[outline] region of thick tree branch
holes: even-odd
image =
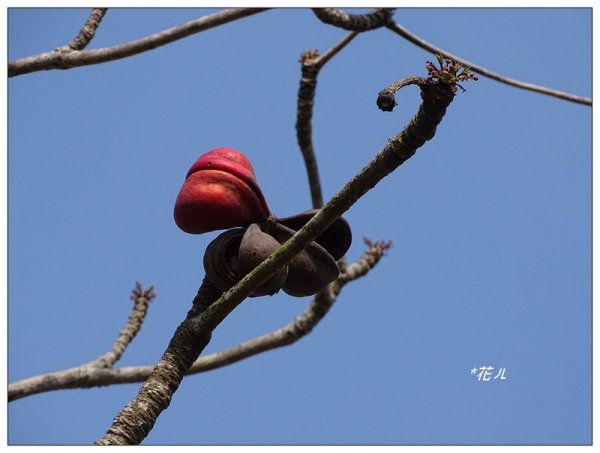
[[[64,69],[101,63],[123,58],[144,52],[167,44],[205,30],[267,10],[269,8],[232,8],[211,15],[205,16],[131,42],[110,47],[91,50],[74,50],[68,45],[45,53],[16,60],[8,63],[8,77],[44,70]]]
[[[312,120],[314,101],[316,91],[317,77],[320,69],[356,36],[359,32],[351,32],[324,54],[319,56],[317,51],[308,51],[303,53],[300,58],[302,75],[298,94],[296,130],[298,143],[305,163],[310,189],[313,208],[320,208],[323,204],[323,200],[318,168],[312,140]]]
[[[390,20],[386,26],[391,30],[416,45],[434,54],[440,54],[465,66],[469,66],[472,71],[502,83],[519,88],[544,94],[552,96],[569,101],[591,106],[593,99],[552,89],[526,82],[521,81],[507,77],[470,62],[450,53],[430,43],[415,35],[399,24]]]
[[[335,8],[313,8],[314,14],[324,23],[348,30],[360,32],[372,30],[384,26],[393,14],[394,8],[375,8],[372,12],[361,15],[356,15],[350,14]]]
[[[90,43],[94,36],[98,27],[104,16],[108,8],[94,8],[80,32],[67,46],[66,50],[77,51],[81,51]]]
[[[202,315],[218,297],[221,293],[205,278],[184,321],[178,327],[165,352],[147,380],[141,388],[136,397],[119,412],[104,437],[96,441],[96,445],[130,445],[139,444],[149,433],[161,412],[167,408],[184,375],[194,361],[209,342],[213,328],[207,328]]]

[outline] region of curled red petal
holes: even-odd
[[[199,234],[215,230],[245,225],[255,222],[259,222],[269,217],[269,211],[263,196],[254,178],[248,176],[248,169],[237,167],[229,160],[225,163],[218,159],[213,160],[214,165],[208,166],[201,162],[198,166],[196,161],[196,170],[189,175],[183,185],[175,202],[174,217],[176,224],[184,231],[194,234]]]

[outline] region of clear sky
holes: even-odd
[[[372,190],[345,214],[355,234],[347,259],[354,260],[364,252],[363,237],[393,241],[394,247],[369,275],[346,286],[332,310],[311,334],[294,345],[186,379],[144,444],[589,444],[591,435],[591,108],[503,85],[482,77],[456,96],[436,134],[415,156]],[[272,212],[282,217],[310,208],[308,185],[294,130],[301,52],[317,48],[323,53],[346,33],[321,23],[307,8],[267,11],[123,60],[64,71],[39,72],[10,79],[8,106],[9,233],[8,380],[13,381],[82,364],[106,352],[128,316],[133,283],[154,284],[157,295],[142,329],[118,365],[155,364],[188,309],[203,276],[203,249],[219,232],[196,236],[180,232],[172,218],[173,203],[190,165],[203,152],[227,145],[248,155]],[[399,9],[394,16],[403,26],[449,51],[508,76],[591,97],[591,9]],[[418,108],[419,91],[411,86],[399,94],[397,111],[385,114],[375,107],[376,94],[391,82],[409,75],[425,75],[425,61],[435,57],[385,29],[362,34],[324,68],[319,78],[314,115],[314,141],[326,199],[330,197],[397,133]],[[140,383],[100,388],[57,391],[21,399],[8,405],[8,439],[11,444],[88,444],[101,437],[118,411],[137,393]],[[36,54],[69,43],[87,17],[89,9],[9,9],[9,60]],[[281,295],[247,300],[217,329],[206,352],[215,352],[285,325],[311,301]],[[215,11],[186,9],[110,9],[90,48],[110,46],[138,38]],[[491,380],[478,380],[471,368],[494,367]],[[504,367],[504,379],[492,379]]]

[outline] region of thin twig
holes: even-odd
[[[316,58],[312,63],[313,67],[320,69],[332,58],[338,53],[351,41],[357,36],[359,32],[352,31],[346,35],[337,43],[324,53]]]
[[[304,160],[308,178],[313,208],[320,208],[323,204],[323,199],[318,168],[312,140],[312,120],[314,101],[319,70],[354,38],[359,32],[351,32],[320,57],[317,51],[309,51],[302,54],[300,59],[302,75],[298,95],[296,128],[298,143]]]
[[[217,13],[202,17],[143,38],[111,47],[91,50],[74,50],[65,52],[64,47],[51,51],[13,61],[8,63],[8,77],[44,70],[64,69],[101,63],[127,57],[153,49],[208,29],[267,10],[268,8],[232,8]]]
[[[85,388],[97,385],[106,385],[106,380],[96,384],[94,380],[100,370],[112,370],[115,363],[119,360],[126,349],[139,331],[145,319],[150,302],[156,297],[152,285],[144,290],[139,282],[137,282],[130,298],[134,301],[134,305],[126,323],[119,333],[114,343],[106,353],[94,360],[80,366],[42,375],[35,376],[9,384],[8,395],[8,400],[11,401],[35,394],[47,391],[68,388]]]
[[[71,51],[81,51],[90,43],[94,36],[98,27],[100,24],[108,8],[94,8],[77,36],[66,46],[66,50]]]
[[[312,120],[314,100],[316,89],[318,69],[309,63],[308,63],[316,53],[306,52],[301,56],[301,66],[302,75],[298,92],[296,128],[297,136],[297,140],[302,154],[306,169],[313,208],[320,208],[323,204],[323,199],[319,173],[312,138]]]
[[[126,324],[120,332],[115,341],[108,352],[86,365],[88,366],[105,368],[111,367],[118,361],[128,346],[135,337],[143,324],[150,303],[156,296],[152,286],[144,290],[139,282],[136,282],[136,286],[132,292],[131,298],[134,302],[133,310],[130,314]]]
[[[351,31],[363,32],[375,29],[384,26],[393,14],[394,8],[374,8],[372,12],[361,15],[356,15],[350,14],[335,8],[313,8],[314,14],[324,23]]]
[[[422,39],[397,23],[390,21],[386,26],[391,30],[416,45],[434,54],[440,54],[470,68],[474,72],[505,84],[519,88],[544,94],[577,103],[591,106],[593,102],[591,98],[576,95],[513,79],[494,72],[456,56]]]

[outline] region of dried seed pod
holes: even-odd
[[[317,243],[313,241],[302,251],[293,258],[288,264],[288,276],[283,289],[287,294],[297,297],[302,297],[315,294],[339,276],[339,268],[336,262],[326,249]],[[295,231],[277,222],[271,234],[282,244],[295,234]]]
[[[207,277],[215,287],[222,291],[226,291],[239,281],[239,270],[238,255],[241,241],[246,228],[235,228],[222,233],[213,240],[207,247],[204,255],[203,262]]]
[[[271,236],[262,232],[258,224],[252,224],[247,228],[238,228],[229,230],[216,237],[208,246],[205,252],[203,261],[207,277],[220,291],[227,291],[272,253],[280,244]],[[286,265],[278,270],[265,282],[251,293],[249,297],[255,297],[274,294],[281,289],[288,276],[288,266]]]
[[[258,224],[254,223],[249,226],[244,234],[239,248],[238,259],[238,267],[240,278],[244,276],[251,271],[279,247],[280,243],[274,238],[268,234],[263,232]],[[267,295],[272,295],[278,292],[285,283],[288,276],[288,265],[279,269],[266,281],[252,293],[252,296]]]
[[[314,240],[327,250],[334,260],[339,260],[346,253],[350,246],[352,241],[352,234],[351,229],[348,223],[343,217],[339,217],[318,237]],[[276,219],[277,222],[284,225],[292,230],[297,231],[305,225],[316,213],[318,209],[311,209],[295,215]]]

